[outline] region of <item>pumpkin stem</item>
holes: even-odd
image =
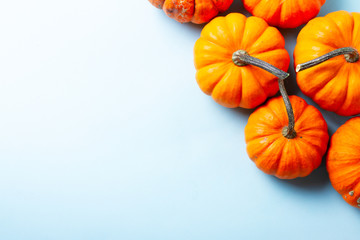
[[[297,135],[295,129],[295,119],[293,109],[287,92],[285,87],[284,80],[279,78],[278,81],[280,92],[282,96],[286,109],[288,117],[288,122],[289,122],[288,126],[284,127],[282,131],[282,135],[287,138],[290,139],[292,139],[296,137]]]
[[[283,136],[289,139],[292,139],[296,137],[296,133],[294,128],[295,126],[295,119],[292,106],[288,95],[285,86],[284,81],[289,75],[289,73],[285,72],[266,62],[254,57],[250,56],[246,51],[242,50],[237,50],[239,51],[234,52],[232,56],[233,63],[238,66],[242,66],[251,65],[258,67],[267,71],[279,78],[278,81],[280,92],[284,101],[289,121],[289,125],[283,128],[282,132]]]
[[[322,63],[328,60],[337,56],[344,55],[345,60],[350,63],[358,62],[360,57],[358,52],[355,48],[349,47],[343,47],[345,48],[340,48],[332,51],[326,54],[315,59],[309,61],[305,63],[300,64],[296,66],[296,72],[298,72],[312,67]]]
[[[251,65],[258,67],[267,71],[279,78],[284,79],[288,77],[290,73],[285,72],[266,62],[257,58],[251,56],[244,50],[239,50],[235,52],[234,52],[232,56],[233,63],[238,66],[242,66]]]

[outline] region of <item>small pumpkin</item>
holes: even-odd
[[[343,198],[346,202],[355,207],[360,208],[360,117],[356,117],[347,121],[346,123],[339,127],[332,137],[327,157],[327,168],[332,185],[335,189]]]
[[[277,26],[283,28],[294,28],[299,26],[307,22],[318,14],[322,6],[327,0],[301,0],[303,1],[295,0],[243,0],[244,7],[248,11],[253,15],[265,19],[270,25]]]
[[[277,77],[273,75],[275,70],[271,65],[284,71],[288,70],[290,59],[288,53],[285,48],[285,42],[283,37],[277,29],[268,25],[263,19],[256,17],[251,17],[247,18],[243,15],[239,13],[231,13],[224,17],[218,17],[214,19],[203,28],[200,38],[196,41],[194,48],[194,59],[196,71],[196,80],[201,90],[212,97],[216,102],[226,107],[233,108],[237,107],[248,108],[253,108],[264,102],[268,97],[276,94],[279,89],[277,81]]]
[[[328,14],[324,17],[319,17],[312,20],[302,29],[298,36],[296,46],[294,52],[294,61],[296,66],[297,78],[297,82],[303,93],[311,98],[323,109],[345,116],[355,115],[360,113],[360,80],[359,82],[360,70],[359,52],[360,46],[360,13],[351,13],[344,11],[339,11]]]
[[[169,17],[174,19],[179,22],[183,23],[188,22],[199,24],[207,22],[220,13],[225,11],[229,8],[233,1],[234,0],[149,0],[150,3],[156,7],[163,10]]]
[[[245,139],[247,146],[247,152],[250,158],[256,165],[259,169],[268,174],[273,175],[281,179],[291,179],[299,177],[304,177],[308,175],[321,164],[322,158],[326,151],[329,138],[327,129],[327,125],[321,113],[314,107],[306,103],[305,100],[297,96],[287,96],[284,86],[281,86],[283,98],[279,97],[271,99],[264,105],[255,110],[250,116],[247,124],[245,128]]]

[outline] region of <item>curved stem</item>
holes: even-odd
[[[279,78],[278,80],[280,92],[282,96],[286,109],[289,123],[288,126],[284,127],[282,131],[283,136],[289,139],[292,139],[296,137],[295,124],[295,119],[293,109],[287,92],[285,87],[284,80]]]
[[[266,62],[254,57],[250,56],[246,51],[242,50],[237,50],[239,51],[234,52],[232,56],[232,59],[234,63],[238,66],[242,66],[251,65],[258,67],[267,71],[271,73],[279,78],[284,79],[288,77],[290,73],[285,72]]]
[[[328,60],[337,56],[344,55],[345,58],[347,62],[352,63],[359,61],[359,55],[358,51],[354,48],[350,47],[343,47],[345,48],[340,48],[330,52],[322,56],[315,59],[309,61],[305,63],[299,64],[296,67],[296,72],[298,72],[312,67],[322,63]]]
[[[282,96],[286,109],[288,117],[289,123],[282,131],[283,136],[289,139],[296,138],[296,133],[294,128],[295,126],[295,119],[292,106],[284,84],[284,79],[286,79],[290,74],[279,69],[272,65],[257,58],[250,56],[246,51],[242,50],[237,50],[239,51],[234,52],[232,58],[233,62],[238,66],[242,66],[251,65],[258,67],[267,71],[279,78],[278,81],[280,92]]]

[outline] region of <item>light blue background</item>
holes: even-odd
[[[0,12],[0,240],[92,239],[159,240],[311,239],[360,239],[360,211],[347,205],[330,185],[324,164],[307,178],[289,181],[279,180],[263,173],[247,158],[243,131],[251,110],[229,109],[220,106],[200,91],[195,81],[192,48],[203,27],[190,24],[179,24],[144,0],[129,1],[111,0],[66,0],[60,1],[38,0],[1,1]],[[360,11],[359,1],[354,0],[328,0],[322,9],[320,15],[339,10]],[[331,134],[347,119],[328,112],[322,111],[329,125]],[[285,37],[288,51],[292,55],[299,29],[281,30]],[[292,76],[286,84],[290,93],[303,96],[296,85],[293,69]],[[236,0],[229,11],[244,11],[241,1]]]

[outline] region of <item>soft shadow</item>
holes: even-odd
[[[256,110],[254,109],[249,109],[239,108],[235,108],[230,110],[234,112],[234,113],[248,117]]]
[[[296,74],[294,65],[293,54],[296,43],[296,41],[297,37],[303,26],[303,25],[293,29],[279,29],[279,30],[284,37],[285,41],[285,47],[289,54],[290,58],[290,62],[288,71],[290,75],[285,81],[285,85],[289,95],[297,95],[301,92],[297,84],[296,79]]]
[[[299,189],[308,191],[313,192],[318,191],[324,188],[330,184],[325,162],[325,156],[319,168],[315,169],[309,176],[302,178],[298,178],[290,180],[286,180],[277,178],[273,176],[268,176],[269,179],[280,184],[290,185],[299,188]]]
[[[338,0],[327,0],[325,4],[322,7],[318,16],[324,16],[331,12],[338,11],[343,9],[343,2]]]
[[[219,14],[220,16],[224,16],[230,13],[237,12],[243,14],[248,17],[249,16],[251,16],[251,14],[245,10],[244,6],[243,5],[242,0],[234,0],[232,4],[228,10],[224,12]]]
[[[213,104],[217,111],[223,112],[229,114],[235,114],[242,119],[248,119],[251,113],[255,111],[255,109],[248,109],[237,107],[239,108],[227,108],[219,104],[214,101],[212,101],[213,103],[211,104]]]
[[[338,115],[336,113],[324,110],[320,108],[317,104],[313,102],[312,105],[313,105],[319,110],[320,110],[328,125],[329,136],[331,137],[334,134],[336,130],[348,120],[355,116],[351,116],[347,117]]]
[[[200,24],[196,24],[189,22],[191,23],[179,23],[184,26],[183,27],[191,31],[196,31],[200,37],[200,34],[202,30],[207,23]]]

